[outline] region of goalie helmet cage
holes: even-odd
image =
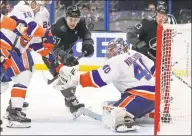
[[[154,135],[160,135],[164,134],[168,135],[184,134],[191,135],[191,24],[187,24],[171,25],[167,24],[162,26],[160,24],[157,28],[157,36],[156,59],[156,83],[155,106],[154,129]]]

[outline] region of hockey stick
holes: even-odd
[[[58,75],[54,76],[55,75],[55,73],[54,73],[49,69],[50,65],[49,62],[46,57],[43,56],[42,59],[49,70],[50,72],[54,77],[52,77],[54,78],[49,81],[50,80],[46,78],[48,77],[44,76],[44,75],[42,72],[43,78],[47,84],[51,84],[52,82],[58,78]],[[70,46],[72,47],[68,49],[64,52],[69,53],[71,51],[74,46],[75,45],[76,41],[69,45]],[[52,49],[52,53],[55,61],[56,59],[57,61],[58,55],[55,55],[55,54]],[[58,43],[54,46],[58,46],[60,44]],[[71,46],[72,44],[73,46]]]
[[[19,38],[18,34],[15,39],[11,50],[10,51],[12,52],[14,50]],[[0,78],[1,82],[3,78],[6,71],[2,66],[3,72],[1,72],[1,80]],[[11,55],[9,53],[8,59],[12,58],[11,57]]]
[[[190,88],[192,89],[191,85],[184,80],[184,79],[179,76],[177,76],[175,72],[172,72],[172,76],[173,75],[178,79],[184,84]],[[172,66],[173,67],[179,63],[179,61],[177,61],[173,63]]]
[[[49,79],[44,76],[43,77],[45,82],[49,85],[51,84],[58,78],[59,74],[56,75],[56,76],[51,79]],[[85,56],[85,54],[88,52],[84,52],[75,60],[78,60]],[[73,61],[72,64],[74,63]]]
[[[172,74],[184,84],[191,89],[192,89],[191,85],[188,83],[183,79],[179,76],[177,76],[173,71]]]
[[[82,114],[87,116],[93,119],[100,121],[102,121],[102,115],[96,113],[92,111],[91,110],[84,107],[81,107],[75,115],[74,113],[74,119],[73,117],[74,121],[76,119],[81,115],[82,115]]]

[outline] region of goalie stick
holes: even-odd
[[[49,86],[51,84],[58,78],[59,74],[56,75],[56,76],[51,79],[46,78],[43,74],[44,80]],[[78,60],[85,56],[85,54],[88,52],[84,52],[75,60]],[[73,63],[73,62],[72,61],[72,63]]]
[[[78,118],[79,116],[83,114],[84,115],[96,120],[101,121],[102,121],[102,115],[96,113],[87,108],[83,107],[82,107],[78,110],[79,111],[74,114],[73,115],[74,119],[73,117],[74,120]]]
[[[102,115],[96,113],[92,111],[91,110],[84,107],[82,107],[78,110],[78,114],[77,112],[76,116],[74,116],[74,119],[77,119],[81,114],[82,116],[82,114],[98,121],[102,122]],[[124,126],[124,124],[120,124],[115,127],[115,131],[121,133],[129,132],[130,131],[135,131],[139,129],[140,128],[140,124],[139,126],[137,123],[135,124],[130,128],[125,129],[127,130],[123,130],[120,128]],[[110,129],[107,127],[106,127],[106,128]]]

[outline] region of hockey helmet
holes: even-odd
[[[36,0],[36,3],[40,5],[47,5],[52,3],[52,1],[50,0]]]
[[[68,8],[67,6],[66,13],[66,17],[69,17],[67,16],[72,17],[80,18],[81,14],[79,8],[76,6],[69,6]]]
[[[121,38],[117,38],[112,40],[108,43],[107,47],[107,51],[106,56],[108,59],[117,55],[119,55],[129,51],[130,47],[128,43],[126,42],[128,41],[125,41]]]
[[[161,13],[167,15],[168,14],[168,10],[167,5],[165,2],[161,1],[157,4],[157,10],[155,10],[159,13]]]

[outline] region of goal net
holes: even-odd
[[[154,126],[155,135],[182,135],[184,134],[191,135],[191,45],[191,24],[179,25],[169,25],[167,24],[162,26],[158,26],[157,31],[157,37],[156,60],[156,86],[155,109],[155,128]]]

